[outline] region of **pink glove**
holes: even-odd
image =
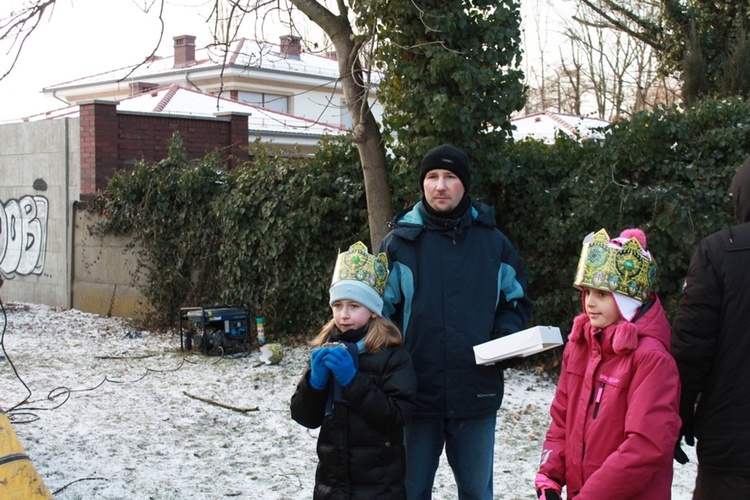
[[[558,483],[543,474],[540,473],[535,476],[535,486],[538,498],[542,500],[560,500],[562,488]]]

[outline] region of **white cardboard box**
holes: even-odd
[[[476,364],[489,365],[505,359],[517,357],[526,357],[550,349],[561,346],[563,342],[560,329],[552,326],[536,326],[506,336],[474,346]]]

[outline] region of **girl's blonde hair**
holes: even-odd
[[[375,318],[371,318],[368,323],[368,330],[365,336],[365,347],[368,353],[376,353],[391,346],[403,344],[403,338],[401,333],[397,326],[381,316],[376,316]],[[333,318],[323,326],[317,335],[309,344],[317,347],[321,346],[329,340],[332,331],[335,325]]]

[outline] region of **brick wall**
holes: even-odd
[[[248,161],[248,115],[240,113],[227,113],[215,118],[179,117],[153,113],[118,112],[114,101],[89,101],[80,105],[81,175],[81,195],[91,194],[105,189],[109,178],[119,169],[131,167],[139,160],[158,162],[166,157],[170,138],[179,131],[190,158],[201,158],[211,151],[218,149],[231,163]]]

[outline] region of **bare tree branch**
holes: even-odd
[[[160,27],[159,38],[150,54],[144,58],[141,62],[136,65],[125,75],[118,81],[123,81],[130,77],[135,71],[152,60],[155,56],[157,51],[161,45],[164,36],[165,24],[163,19],[164,5],[164,0],[159,0],[159,10],[158,19],[160,23]],[[148,13],[153,3],[143,12]]]
[[[623,32],[654,48],[655,50],[660,51],[664,50],[663,45],[653,38],[642,33],[632,29],[619,20],[610,15],[591,0],[580,0],[587,6],[604,19],[611,24],[613,28]],[[607,0],[605,0],[605,3],[612,4]],[[639,23],[640,26],[643,26]]]
[[[48,0],[26,6],[18,13],[12,11],[8,17],[0,20],[0,40],[11,41],[7,54],[13,54],[9,68],[0,76],[0,81],[9,75],[15,66],[19,58],[25,43],[37,28],[46,10],[51,7],[50,17],[55,6],[56,0]]]

